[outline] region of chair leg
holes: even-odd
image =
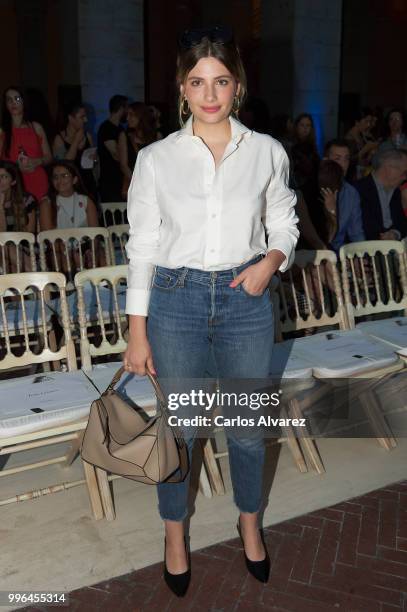
[[[390,429],[385,420],[385,418],[381,410],[376,397],[373,391],[367,391],[360,394],[359,399],[363,407],[371,425],[376,435],[376,438],[378,442],[384,449],[389,450],[396,447],[397,443]]]
[[[319,453],[318,448],[315,442],[312,438],[305,434],[302,428],[298,428],[300,436],[301,442],[301,446],[303,445],[306,454],[312,466],[317,472],[319,474],[325,473],[325,469],[323,464]],[[292,414],[294,418],[300,419],[303,418],[302,412],[299,403],[297,399],[293,399],[289,401],[289,409],[290,415]]]
[[[84,433],[84,431],[80,432],[77,432],[76,437],[72,442],[71,448],[70,448],[65,457],[64,467],[67,467],[71,465],[78,455],[80,447]]]
[[[211,487],[206,470],[204,461],[203,461],[201,466],[201,470],[199,478],[199,489],[205,497],[210,498],[214,497],[213,496],[212,488]]]
[[[200,440],[203,452],[204,461],[209,477],[210,482],[213,490],[216,495],[221,495],[225,494],[225,489],[220,470],[216,459],[213,450],[212,442],[210,438],[206,440]]]
[[[93,516],[96,520],[100,520],[104,517],[104,513],[103,509],[98,485],[94,466],[84,461],[82,461],[86,482]]]
[[[105,516],[108,521],[111,521],[115,519],[115,512],[109,483],[106,471],[100,468],[96,467],[96,472],[102,504]]]
[[[291,426],[283,426],[282,429],[284,436],[290,451],[297,466],[300,472],[305,474],[308,470],[301,447],[297,439]],[[281,418],[287,418],[287,414],[284,408],[281,411]]]

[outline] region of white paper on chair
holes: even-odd
[[[339,331],[318,334],[310,337],[295,339],[295,353],[311,365],[316,376],[336,377],[351,376],[359,372],[388,366],[396,362],[398,358],[393,349],[389,345],[363,333],[359,330]]]
[[[44,427],[65,423],[81,418],[89,413],[90,404],[100,396],[94,387],[81,370],[67,373],[57,372],[47,372],[36,375],[14,379],[8,379],[0,383],[0,438],[35,431]]]
[[[84,150],[81,157],[81,167],[84,169],[92,169],[94,165],[94,160],[97,149],[96,147],[91,147]]]
[[[156,402],[156,398],[154,390],[147,376],[139,376],[135,374],[123,374],[120,381],[114,388],[126,395],[139,406],[143,408],[151,407],[155,408]],[[100,393],[104,392],[111,381],[116,371],[122,366],[122,362],[113,362],[109,363],[96,365],[91,371],[85,370],[86,375],[91,380]]]
[[[364,322],[357,325],[357,329],[360,329],[362,332],[370,335],[387,342],[399,348],[407,348],[407,317],[396,317],[388,319]]]
[[[288,340],[284,342],[278,343],[273,345],[271,372],[272,376],[282,376],[282,378],[312,378],[312,367],[292,350],[293,344],[293,340]]]

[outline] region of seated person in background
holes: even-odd
[[[55,161],[50,168],[50,179],[51,185],[48,198],[42,201],[40,207],[40,230],[62,229],[92,227],[98,227],[98,216],[95,204],[87,195],[76,166],[70,161]],[[67,271],[66,256],[62,256],[61,246],[59,246],[59,253],[62,271]],[[89,267],[90,249],[87,244],[83,253],[86,267]],[[77,268],[79,266],[79,255],[77,252],[72,255]],[[98,248],[98,258],[104,257]],[[106,265],[100,261],[98,265]]]
[[[302,249],[326,250],[328,247],[319,235],[312,221],[306,201],[303,194],[300,190],[296,190],[297,199],[296,208],[296,212],[299,219],[298,228],[300,232],[300,237],[297,246],[297,250]]]
[[[336,163],[330,160],[322,160],[319,166],[315,188],[310,189],[303,187],[302,192],[305,202],[300,204],[298,212],[300,220],[300,228],[305,225],[305,234],[313,236],[311,245],[303,242],[300,248],[312,248],[327,249],[331,248],[330,244],[337,231],[337,194],[342,185],[343,173],[341,167]],[[308,215],[304,215],[304,205],[307,210]],[[313,228],[310,232],[310,223]],[[314,237],[318,235],[318,240]]]
[[[344,178],[343,178],[335,202],[332,196],[329,192],[325,192],[325,199],[328,199],[327,205],[330,210],[336,210],[336,216],[337,230],[331,241],[330,245],[333,250],[338,253],[342,245],[352,242],[356,242],[365,240],[365,234],[363,228],[359,192]],[[325,147],[325,158],[337,163],[341,168],[343,172],[343,176],[346,177],[349,167],[350,161],[350,150],[349,145],[346,140],[335,139],[328,142]]]
[[[24,193],[22,178],[17,166],[12,162],[0,160],[0,231],[27,232],[36,233],[36,217],[38,204],[35,198],[30,194]]]
[[[355,186],[360,195],[363,226],[367,240],[399,240],[407,235],[407,220],[403,211],[399,186],[407,179],[407,151],[400,149],[392,149],[378,154],[374,161],[374,168],[372,174],[356,182]]]
[[[95,204],[87,195],[76,166],[71,161],[55,161],[50,167],[51,179],[51,185],[48,198],[41,203],[40,212],[40,227],[41,231],[58,228],[62,229],[88,227],[96,227],[99,225],[97,211]]]
[[[32,195],[24,192],[22,178],[17,166],[13,162],[0,160],[0,232],[36,232],[38,203]],[[2,273],[11,273],[17,271],[16,248],[12,245],[7,245],[4,252],[5,261],[0,261],[0,265],[5,267]],[[23,256],[22,258],[23,270],[27,271],[31,270],[29,257],[29,253],[25,251],[23,246]]]
[[[302,239],[301,248],[323,250],[332,248],[332,241],[337,233],[337,193],[341,189],[343,178],[342,168],[335,162],[330,160],[322,160],[319,167],[318,176],[318,188],[321,196],[309,199],[307,205],[301,197],[297,202],[296,208],[299,218],[300,239]],[[314,269],[305,272],[307,280],[308,291],[313,303],[317,308],[321,307],[324,298],[320,291],[319,280],[332,291],[334,291],[333,274],[331,263],[327,262],[321,268],[321,275],[320,279]],[[312,198],[312,191],[308,196]]]

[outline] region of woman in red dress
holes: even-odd
[[[48,193],[48,179],[44,166],[52,161],[52,156],[45,132],[39,123],[29,121],[22,91],[15,87],[9,87],[3,92],[2,115],[2,126],[0,130],[0,150],[2,158],[17,163],[22,173],[25,191],[34,195],[39,203]]]

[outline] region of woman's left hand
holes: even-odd
[[[261,296],[269,284],[272,277],[278,267],[282,262],[277,265],[272,259],[268,256],[266,257],[259,262],[248,267],[244,270],[230,283],[229,287],[236,288],[241,282],[246,292],[254,296]],[[282,260],[286,257],[281,253],[283,255]]]
[[[337,196],[338,190],[333,191],[329,188],[321,188],[321,193],[326,211],[332,215],[336,215],[336,208]]]

